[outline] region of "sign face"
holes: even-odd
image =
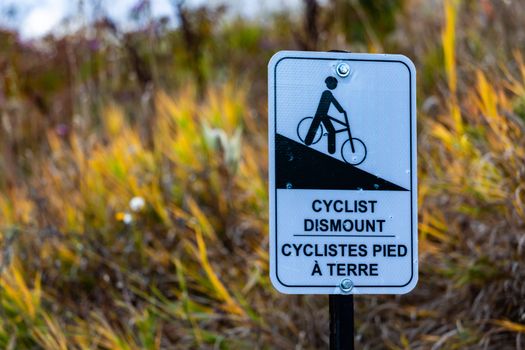
[[[269,87],[269,181],[270,203],[270,273],[273,286],[283,293],[304,294],[404,294],[415,288],[418,277],[416,130],[416,74],[414,65],[407,57],[399,55],[282,51],[272,57],[268,67]]]

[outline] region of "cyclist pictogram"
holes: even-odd
[[[321,140],[323,136],[327,136],[328,140],[328,153],[333,154],[336,152],[336,135],[339,133],[346,133],[348,137],[343,143],[341,147],[341,156],[346,163],[353,165],[359,165],[366,159],[367,151],[365,143],[361,140],[352,136],[347,112],[342,107],[330,91],[335,89],[338,83],[336,77],[330,76],[325,79],[325,83],[328,89],[322,93],[317,110],[314,117],[306,117],[300,120],[297,126],[297,134],[300,140],[308,146],[315,144]],[[344,116],[344,122],[327,114],[331,104]],[[336,129],[332,122],[338,124],[340,128]]]

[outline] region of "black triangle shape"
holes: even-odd
[[[276,134],[275,145],[276,165],[276,185],[278,189],[330,189],[353,190],[404,191],[408,190],[362,170],[356,167],[336,159],[300,143],[278,134]]]

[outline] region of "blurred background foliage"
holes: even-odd
[[[312,349],[328,347],[327,296],[283,296],[272,289],[268,276],[267,120],[266,64],[275,51],[286,49],[403,53],[415,61],[418,71],[420,281],[416,290],[405,296],[362,296],[356,298],[356,347],[366,349],[520,349],[525,347],[525,31],[525,2],[508,0],[454,0],[434,1],[412,0],[304,0],[297,9],[276,11],[257,19],[231,15],[229,4],[190,6],[179,0],[172,3],[177,25],[151,15],[150,2],[141,0],[129,14],[138,28],[128,32],[103,14],[67,33],[24,42],[15,30],[0,30],[0,349],[94,349],[247,348]]]

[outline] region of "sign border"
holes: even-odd
[[[280,62],[287,59],[297,59],[335,61],[344,62],[342,61],[380,62],[401,63],[407,68],[409,75],[409,123],[410,155],[410,167],[411,171],[410,184],[410,212],[411,226],[410,238],[411,244],[410,255],[412,262],[410,265],[411,269],[411,274],[409,279],[405,284],[397,285],[362,285],[356,284],[354,288],[402,288],[408,286],[414,278],[414,226],[418,226],[414,221],[414,201],[417,201],[417,191],[414,191],[413,181],[414,183],[414,162],[417,167],[417,157],[414,161],[414,153],[413,142],[417,138],[413,134],[413,124],[417,117],[415,114],[414,97],[413,78],[412,73],[416,74],[413,64],[406,56],[398,55],[366,54],[356,54],[346,53],[344,54],[338,53],[330,57],[322,57],[308,56],[308,54],[319,54],[322,52],[308,52],[280,51],[274,55],[270,61],[269,65],[273,72],[273,135],[269,133],[273,138],[272,142],[274,142],[277,131],[277,67]],[[269,186],[273,186],[273,200],[270,200],[270,204],[273,204],[274,223],[275,237],[274,241],[275,251],[275,267],[274,271],[276,279],[283,287],[292,288],[331,288],[336,289],[339,285],[292,285],[283,283],[278,274],[278,231],[277,218],[278,214],[277,205],[277,188],[272,180]],[[348,55],[355,56],[382,56],[386,58],[349,58],[343,57]],[[276,178],[275,155],[275,146],[274,146],[272,158],[273,162],[273,170],[272,177]],[[277,57],[288,53],[292,55],[281,57],[274,63],[273,62]],[[298,52],[306,54],[305,56],[297,56]],[[390,56],[393,59],[386,59]]]

